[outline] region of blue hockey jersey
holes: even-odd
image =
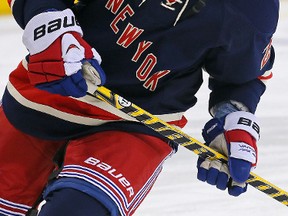
[[[69,7],[73,9],[84,33],[84,39],[99,52],[103,60],[101,65],[107,76],[107,87],[164,120],[183,127],[184,120],[183,115],[186,110],[194,106],[197,100],[195,95],[202,83],[202,75],[205,70],[209,75],[209,87],[211,91],[209,105],[209,109],[222,102],[231,100],[243,103],[251,112],[255,112],[256,108],[265,89],[265,81],[271,77],[271,70],[275,56],[272,44],[272,38],[276,28],[278,18],[279,2],[275,0],[262,1],[258,0],[215,0],[211,1],[187,0],[89,0],[83,1],[75,7],[72,1],[56,0],[15,0],[11,5],[15,19],[23,29],[33,16],[46,10],[54,9],[61,10]],[[50,94],[39,90],[30,84],[26,74],[25,59],[11,75],[3,99],[3,108],[9,120],[18,128],[28,133],[42,138],[53,139],[64,139],[81,135],[93,131],[119,128],[132,131],[145,129],[130,124],[130,119],[109,106],[87,96],[79,99]]]

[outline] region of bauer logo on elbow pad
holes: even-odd
[[[34,41],[44,36],[48,33],[51,33],[58,30],[62,28],[66,28],[74,26],[79,26],[79,24],[74,16],[72,16],[68,18],[68,16],[64,16],[66,17],[56,19],[48,22],[48,24],[44,24],[40,26],[35,28],[34,33]]]

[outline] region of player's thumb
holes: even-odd
[[[231,177],[235,182],[242,183],[246,181],[249,177],[250,172],[252,167],[252,163],[248,161],[241,159],[234,158],[230,158],[228,163],[229,165],[229,170]]]

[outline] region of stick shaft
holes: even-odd
[[[108,103],[117,109],[147,126],[148,127],[157,132],[171,141],[188,149],[203,158],[208,158],[211,160],[219,160],[223,162],[227,163],[227,157],[207,146],[203,143],[192,137],[186,134],[182,131],[155,116],[136,105],[126,99],[115,93],[103,86],[99,86],[96,91],[87,93],[96,98]],[[251,172],[247,183],[281,203],[288,206],[288,193],[282,189],[274,185],[268,181],[257,175]],[[96,69],[87,62],[83,64],[82,68],[83,74],[86,80],[91,82],[95,84],[98,77],[94,75],[97,74]]]
[[[170,140],[188,149],[198,155],[204,158],[208,158],[212,160],[216,159],[227,163],[227,157],[219,153],[207,146],[203,143],[192,137],[180,130],[155,116],[129,101],[119,95],[115,93],[103,86],[99,86],[94,93],[88,93],[96,98],[106,102],[121,111],[145,125]],[[251,172],[247,183],[253,187],[266,194],[277,201],[287,206],[288,206],[288,194],[287,192],[252,172]]]

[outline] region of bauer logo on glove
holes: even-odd
[[[82,75],[82,64],[87,61],[96,69],[98,81],[94,85],[102,85],[106,82],[106,77],[104,72],[100,65],[101,61],[101,58],[97,51],[88,44],[82,37],[82,29],[75,23],[77,23],[72,11],[69,9],[59,12],[45,12],[32,18],[27,25],[24,32],[23,41],[30,53],[28,65],[28,75],[30,82],[38,88],[55,94],[59,94],[65,96],[81,97],[86,95],[88,88],[86,81]],[[39,27],[39,23],[44,16],[49,26],[43,25]],[[69,25],[66,17],[72,17]],[[38,40],[34,41],[36,35]]]

